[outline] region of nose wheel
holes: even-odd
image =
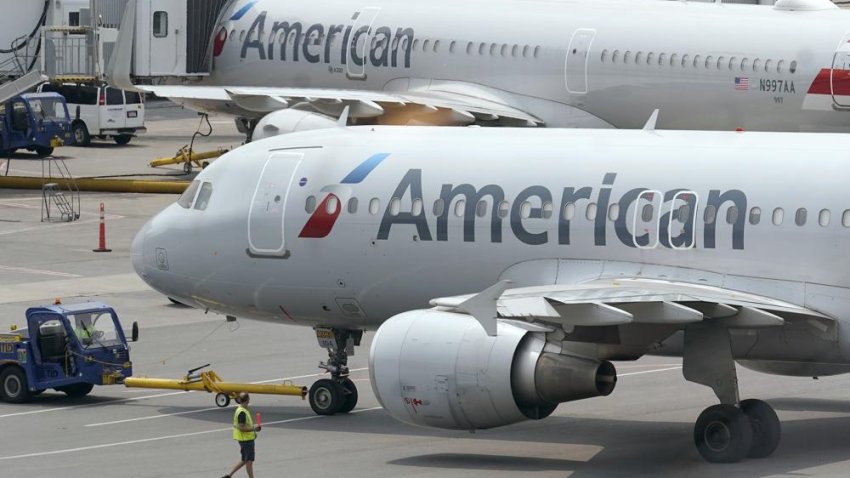
[[[332,415],[338,413],[348,413],[354,409],[358,400],[358,392],[355,384],[348,376],[349,372],[347,361],[348,356],[354,354],[354,346],[359,345],[362,335],[362,331],[354,331],[346,329],[317,328],[316,333],[320,346],[327,349],[329,354],[328,361],[320,363],[319,367],[329,372],[332,378],[324,378],[316,381],[311,387],[308,394],[309,403],[314,412],[319,415]]]

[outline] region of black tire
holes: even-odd
[[[23,370],[16,366],[10,366],[4,370],[0,376],[0,399],[10,403],[27,403],[31,398],[31,393],[29,392],[27,379]]]
[[[215,398],[215,402],[218,407],[223,408],[227,407],[230,403],[231,400],[229,395],[220,392],[216,394]]]
[[[781,424],[774,410],[770,405],[763,401],[755,399],[742,400],[740,405],[743,412],[747,417],[752,425],[753,431],[753,443],[748,456],[750,458],[764,458],[769,456],[775,451],[779,444],[781,436]]]
[[[193,170],[193,165],[190,163],[192,162],[185,162],[183,165],[183,170],[186,175],[191,174]]]
[[[339,384],[343,387],[344,401],[342,406],[338,412],[341,413],[350,413],[355,407],[358,400],[358,391],[356,385],[350,379],[346,378]]]
[[[64,386],[56,389],[66,394],[68,398],[81,398],[89,394],[93,389],[95,385],[88,383],[80,383],[76,384]]]
[[[721,404],[709,407],[702,412],[696,422],[694,429],[694,441],[699,452],[705,460],[714,463],[737,463],[749,454],[753,443],[753,428],[749,420],[742,410],[732,405]]]
[[[129,144],[132,139],[132,135],[126,134],[128,135],[120,135],[116,136],[113,138],[116,144],[121,145],[125,145]]]
[[[311,386],[308,396],[311,408],[318,415],[332,415],[338,412],[344,404],[344,400],[342,386],[338,383],[329,379],[320,379]]]
[[[84,122],[78,121],[73,123],[71,133],[74,140],[74,144],[77,146],[86,147],[91,144],[91,137]]]
[[[53,154],[54,150],[54,148],[50,147],[45,147],[37,146],[33,149],[35,153],[38,158],[44,158],[49,156]]]

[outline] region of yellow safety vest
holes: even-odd
[[[233,417],[233,439],[239,441],[250,441],[256,439],[256,433],[253,431],[254,426],[250,411],[246,408],[240,405],[236,410]],[[240,413],[245,412],[246,418],[245,425],[253,430],[251,432],[240,432],[238,418]]]

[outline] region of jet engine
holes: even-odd
[[[526,330],[521,323],[499,321],[496,336],[488,336],[476,319],[464,314],[431,309],[406,312],[392,317],[379,328],[373,340],[369,358],[372,389],[381,404],[396,419],[414,425],[451,429],[473,430],[497,427],[531,419],[545,418],[553,412],[559,403],[610,394],[616,384],[616,370],[610,362],[586,359],[564,354],[557,344],[547,343],[543,333]]]
[[[290,108],[276,111],[268,114],[259,121],[253,130],[252,141],[256,141],[267,138],[279,135],[293,132],[336,127],[337,121],[330,117],[317,113]]]

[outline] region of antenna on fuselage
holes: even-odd
[[[339,117],[337,124],[340,127],[346,127],[348,124],[350,106],[346,105],[343,110]]]
[[[656,125],[659,113],[659,109],[655,109],[647,121],[642,130],[654,131],[656,129]]]

